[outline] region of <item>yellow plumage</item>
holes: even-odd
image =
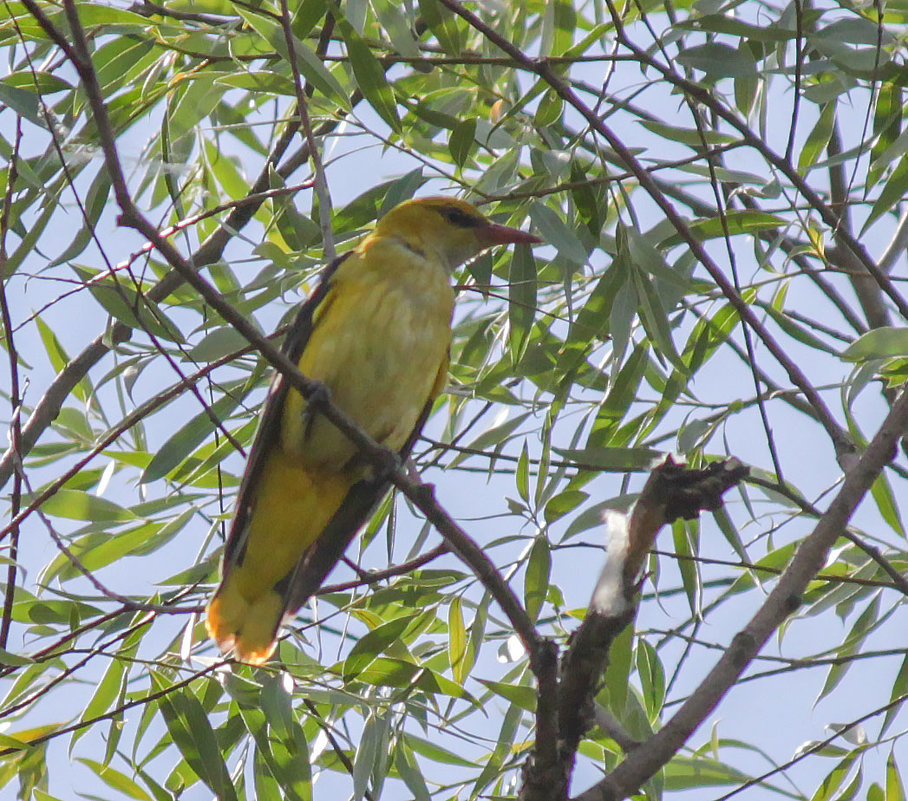
[[[489,222],[471,204],[447,198],[430,198],[405,202],[388,213],[354,251],[329,265],[315,294],[301,307],[283,348],[297,362],[302,373],[323,383],[331,392],[331,401],[365,429],[373,439],[406,456],[446,378],[454,296],[448,277],[456,266],[494,243],[539,241],[526,233]],[[225,554],[222,581],[208,608],[207,629],[223,650],[234,649],[238,659],[258,665],[270,656],[283,614],[295,611],[318,586],[387,491],[387,482],[373,476],[349,440],[279,376],[274,380],[239,492]]]

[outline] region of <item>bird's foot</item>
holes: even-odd
[[[312,426],[318,413],[326,408],[331,402],[331,391],[326,385],[320,382],[314,382],[313,391],[308,397],[302,411],[302,420],[304,436],[309,436]]]

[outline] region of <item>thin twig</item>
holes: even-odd
[[[308,96],[312,95],[312,87],[308,86],[304,88],[298,64],[289,8],[287,0],[281,0],[281,22],[289,57],[297,103],[297,113],[303,129],[313,167],[314,179],[314,190],[318,199],[319,211],[319,219],[322,236],[322,246],[326,261],[332,261],[336,256],[336,250],[331,222],[332,216],[332,205],[323,163],[312,126],[308,110]],[[333,25],[333,16],[328,12],[325,25],[329,36]]]
[[[13,327],[6,290],[8,256],[6,247],[14,192],[18,174],[19,154],[22,137],[22,118],[17,116],[15,139],[12,154],[9,162],[7,182],[0,219],[0,307],[5,345],[9,360],[11,419],[9,430],[10,446],[15,462],[22,468],[21,447],[21,400],[19,378],[19,356],[14,340]],[[0,648],[7,649],[16,592],[20,527],[17,523],[11,528],[4,602],[0,627]],[[21,507],[22,491],[22,476],[17,472],[14,482],[10,503],[10,515],[15,519]]]
[[[331,585],[322,585],[319,589],[317,594],[321,596],[334,593],[344,592],[364,586],[369,586],[394,577],[410,573],[450,551],[447,542],[443,542],[415,558],[383,570],[369,571],[361,573],[358,579]]]

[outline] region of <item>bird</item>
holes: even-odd
[[[237,495],[222,560],[221,580],[207,607],[206,629],[219,648],[241,662],[259,666],[272,656],[282,621],[294,613],[314,594],[388,491],[390,483],[318,409],[328,399],[362,428],[372,439],[406,459],[447,379],[455,295],[450,278],[457,267],[493,245],[542,242],[530,233],[492,222],[467,201],[448,197],[426,197],[405,201],[386,213],[356,247],[325,266],[311,296],[300,305],[281,348],[306,377],[320,383],[324,390],[307,400],[278,372],[272,380]]]

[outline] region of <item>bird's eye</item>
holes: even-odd
[[[464,228],[472,228],[481,225],[481,220],[459,208],[454,206],[447,206],[438,210],[443,218],[453,225]]]

